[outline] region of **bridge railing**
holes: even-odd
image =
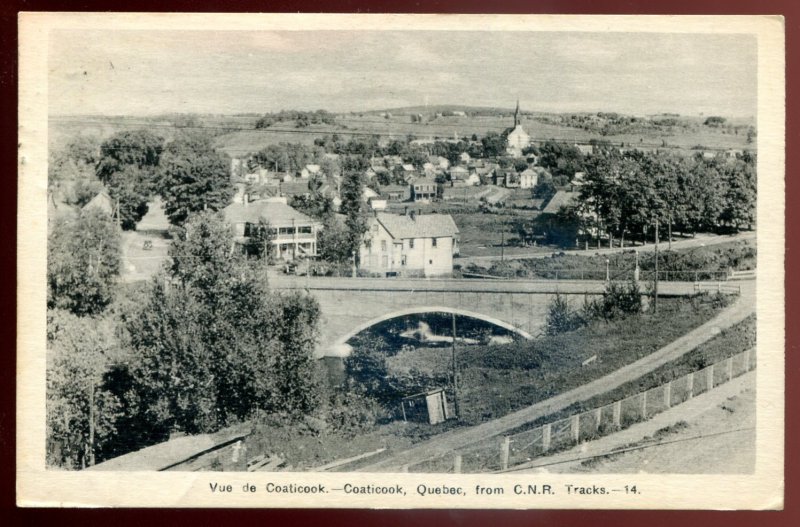
[[[657,386],[601,406],[578,412],[541,424],[533,422],[534,426],[523,425],[521,431],[499,437],[494,436],[469,445],[454,452],[442,454],[405,467],[408,472],[496,472],[535,465],[536,459],[575,447],[580,444],[626,428],[636,423],[643,421],[732,380],[756,368],[756,353],[754,348],[736,354],[698,370],[689,373]]]
[[[628,281],[634,279],[635,273],[633,269],[620,270],[611,268],[607,274],[605,269],[570,269],[528,270],[524,278],[528,280],[580,280],[603,281],[607,279],[614,281]],[[712,270],[658,270],[658,280],[665,281],[696,282],[711,281],[716,282],[728,280],[730,274],[726,271]],[[504,279],[509,280],[522,279],[518,276],[512,277],[482,273],[478,274],[465,271],[461,274],[466,278]],[[657,275],[654,270],[640,270],[639,281],[653,281]]]

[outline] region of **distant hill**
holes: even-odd
[[[402,115],[419,113],[424,114],[430,114],[447,112],[462,111],[466,113],[483,113],[487,114],[508,113],[513,113],[514,107],[505,108],[495,107],[481,107],[461,105],[430,105],[426,106],[414,106],[391,108],[361,112],[351,112],[354,113],[362,113],[366,115],[389,113]]]

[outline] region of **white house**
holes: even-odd
[[[519,180],[520,188],[524,189],[528,189],[532,188],[536,186],[538,182],[538,173],[532,169],[528,168],[519,174]]]
[[[291,260],[303,256],[313,257],[317,255],[317,236],[322,227],[321,223],[290,207],[286,202],[286,198],[273,198],[251,202],[245,196],[223,209],[224,218],[233,226],[236,243],[246,244],[261,220],[269,225],[272,236],[271,244],[273,256],[286,260]]]
[[[453,255],[458,253],[458,230],[451,216],[446,214],[400,215],[385,213],[377,213],[370,221],[359,255],[362,269],[370,272],[384,275],[417,276],[448,276],[452,274],[453,264]]]
[[[316,164],[307,164],[300,172],[300,177],[303,179],[308,179],[311,177],[317,176],[321,174],[321,169],[320,165]]]

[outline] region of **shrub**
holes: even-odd
[[[327,419],[330,430],[346,437],[353,437],[361,432],[369,430],[374,426],[380,411],[379,405],[372,399],[356,393],[344,393],[340,391],[335,391],[330,398],[330,404]]]
[[[586,324],[585,318],[578,312],[572,309],[570,305],[562,295],[557,294],[553,300],[549,303],[546,325],[546,331],[547,335],[555,335],[575,330]]]
[[[587,304],[585,311],[587,318],[602,318],[606,320],[612,320],[626,317],[630,315],[637,314],[642,312],[642,305],[641,292],[638,283],[632,280],[626,285],[615,282],[611,282],[607,285],[602,297],[603,298]]]

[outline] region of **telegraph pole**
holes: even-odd
[[[454,400],[454,404],[456,416],[457,419],[460,419],[460,411],[458,395],[457,365],[456,354],[456,318],[455,313],[451,313],[452,321],[452,359]]]
[[[501,262],[505,261],[504,260],[504,245],[505,225],[505,220],[501,221]]]
[[[654,313],[658,313],[658,272],[659,250],[658,246],[659,242],[659,225],[657,217],[655,223],[655,268],[654,291]]]
[[[95,392],[93,372],[90,378],[89,405],[89,443],[88,462],[89,466],[93,466],[95,464],[94,445],[95,426],[94,407],[94,390]]]

